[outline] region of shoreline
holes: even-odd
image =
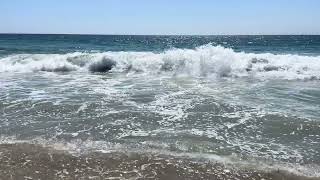
[[[109,153],[93,152],[87,154],[75,155],[69,153],[65,151],[58,150],[34,144],[21,143],[15,144],[0,144],[0,177],[3,179],[103,179],[107,178],[112,179],[200,179],[268,179],[282,180],[284,179],[297,180],[303,179],[310,180],[315,180],[319,178],[299,176],[285,171],[276,171],[265,172],[249,169],[238,169],[226,167],[220,163],[211,161],[201,162],[186,158],[160,155],[148,153],[133,153],[113,152]]]

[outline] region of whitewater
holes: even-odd
[[[175,75],[182,74],[198,77],[203,76],[232,77],[276,78],[292,80],[318,80],[320,77],[320,56],[305,56],[289,54],[277,55],[269,53],[259,54],[240,52],[236,52],[229,48],[225,48],[221,46],[204,45],[193,49],[174,49],[165,51],[161,53],[145,52],[113,52],[91,53],[82,53],[78,52],[65,54],[25,54],[11,55],[0,59],[0,72],[25,72],[40,71],[55,72],[84,71],[95,72],[109,72],[128,73],[133,72],[153,74],[170,73]]]
[[[320,56],[320,38],[311,36],[212,36],[207,37],[189,36],[94,36],[68,35],[0,35],[0,174],[6,177],[11,177],[10,173],[15,172],[16,177],[22,177],[21,172],[30,173],[39,172],[39,178],[48,174],[59,179],[60,175],[67,178],[80,177],[97,177],[125,179],[133,179],[150,177],[156,179],[169,172],[180,172],[167,175],[175,179],[198,178],[237,179],[317,179],[320,175]],[[22,172],[18,167],[24,167]]]

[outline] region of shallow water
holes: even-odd
[[[0,128],[2,144],[21,142],[46,146],[57,150],[62,149],[70,153],[85,154],[98,151],[119,153],[138,152],[146,155],[151,152],[162,156],[182,159],[195,156],[201,159],[214,158],[216,162],[231,164],[245,169],[250,166],[262,173],[264,169],[282,170],[305,176],[320,177],[320,80],[320,36],[225,36],[202,37],[130,36],[91,36],[25,35],[1,35],[0,46],[3,50],[0,61]],[[78,45],[79,49],[74,49],[74,45]]]
[[[310,178],[297,175],[283,171],[270,169],[263,171],[258,171],[248,167],[242,168],[221,164],[211,159],[201,159],[193,157],[183,156],[166,156],[153,153],[122,152],[104,153],[97,152],[88,154],[74,155],[63,152],[28,144],[12,144],[0,145],[0,149],[2,153],[0,157],[0,170],[1,178],[12,179],[170,179],[174,180],[197,179],[265,179],[270,179],[281,180],[285,179],[296,180],[300,179],[313,180],[317,178]]]

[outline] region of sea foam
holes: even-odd
[[[79,52],[64,54],[24,54],[10,55],[0,59],[0,72],[36,72],[40,71],[55,72],[68,72],[72,71],[93,72],[110,72],[125,73],[132,72],[137,73],[160,74],[166,73],[167,74],[177,75],[181,74],[195,77],[204,76],[209,77],[213,76],[220,77],[244,77],[267,78],[273,78],[295,80],[295,79],[308,80],[320,80],[320,56],[306,56],[290,54],[285,54],[279,55],[268,53],[260,54],[240,52],[236,52],[232,49],[219,46],[213,46],[209,44],[192,49],[171,49],[160,53],[148,52],[116,52],[86,53]]]

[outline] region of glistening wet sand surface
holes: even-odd
[[[166,179],[164,180],[175,179],[241,179],[245,180],[250,179],[263,179],[290,180],[307,179],[314,180],[317,178],[308,178],[295,175],[282,171],[262,172],[250,169],[240,169],[230,168],[216,162],[196,160],[188,158],[183,158],[153,154],[143,153],[107,153],[95,152],[79,155],[74,155],[63,151],[59,151],[31,144],[22,143],[20,144],[4,144],[0,145],[0,176],[2,180],[15,179],[93,179]]]

